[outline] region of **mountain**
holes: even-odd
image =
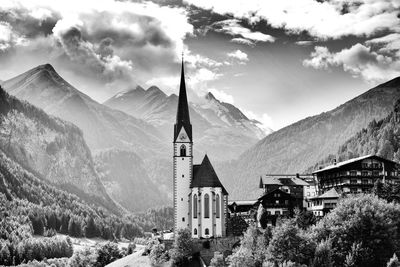
[[[219,164],[216,168],[231,195],[231,199],[249,198],[253,197],[252,192],[256,191],[259,175],[266,173],[301,173],[330,154],[336,153],[340,145],[364,128],[373,120],[379,120],[387,116],[391,111],[394,103],[400,96],[400,76],[386,83],[377,86],[332,110],[315,116],[309,117],[277,131],[267,136],[240,156],[237,160],[227,164]]]
[[[309,173],[323,166],[330,165],[335,158],[339,162],[353,158],[371,154],[375,154],[400,163],[400,98],[395,104],[392,112],[388,116],[383,119],[378,121],[374,120],[369,123],[367,127],[356,133],[356,134],[341,145],[336,153],[328,156],[313,166],[308,169]]]
[[[97,154],[95,158],[96,168],[105,187],[108,193],[113,199],[117,199],[120,204],[129,210],[135,212],[146,210],[153,207],[164,205],[168,200],[168,196],[165,190],[159,190],[160,186],[151,180],[148,176],[142,159],[132,151],[127,151],[116,149],[111,149]]]
[[[67,190],[75,194],[91,203],[95,203],[114,211],[116,211],[117,207],[107,194],[95,170],[93,160],[89,149],[84,140],[81,130],[72,124],[48,115],[46,113],[26,102],[22,102],[16,98],[7,94],[4,90],[0,88],[0,151],[2,151],[9,157],[14,160],[27,169],[51,183]]]
[[[235,158],[241,153],[266,135],[259,127],[259,122],[249,119],[237,108],[230,104],[222,102],[217,99],[209,92],[199,103],[190,103],[189,106],[190,117],[193,128],[195,147],[195,157],[200,156],[205,152],[209,153],[216,158],[227,160]],[[178,98],[175,94],[168,96],[156,86],[151,86],[146,90],[139,86],[134,88],[117,94],[103,103],[109,107],[123,111],[135,117],[145,120],[160,130],[168,140],[172,140],[172,127],[175,123]]]
[[[86,141],[92,151],[94,151],[116,147],[125,149],[129,148],[143,155],[158,153],[160,146],[165,145],[159,132],[152,126],[142,120],[134,118],[122,112],[112,109],[100,104],[78,90],[63,79],[54,69],[50,64],[41,65],[2,83],[3,88],[11,94],[32,104],[43,109],[47,113],[59,117],[76,125],[82,130]]]
[[[155,183],[160,190],[170,183],[169,177],[173,176],[170,168],[168,142],[156,128],[143,120],[135,118],[123,112],[110,108],[95,101],[75,88],[63,79],[54,69],[51,65],[47,64],[36,67],[1,84],[8,92],[41,108],[47,113],[73,123],[81,129],[86,142],[93,153],[98,154],[105,150],[116,149],[131,151],[139,156],[129,158],[136,161],[132,162],[122,161],[125,165],[120,167],[129,171],[133,166],[144,166],[139,169],[144,172],[139,177],[135,171],[136,180],[121,179],[116,183],[128,182],[119,186],[130,192],[144,182],[139,179],[149,179],[148,183]],[[115,197],[115,201],[119,203],[126,203],[127,196],[115,193],[119,190],[115,186],[106,190]],[[131,195],[131,202],[140,204],[139,196]],[[153,201],[149,195],[152,203],[159,203],[165,200],[160,193],[158,201]],[[146,171],[156,163],[160,165],[150,170],[150,176]],[[103,161],[105,167],[113,166],[113,162],[108,163]],[[134,203],[124,208],[134,207]],[[164,185],[157,181],[162,179]],[[110,180],[102,175],[102,179]],[[111,169],[104,172],[111,173]],[[142,207],[143,212],[146,207]],[[113,188],[116,192],[112,193]]]

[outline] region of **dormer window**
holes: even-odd
[[[186,146],[185,145],[181,145],[180,150],[180,156],[185,157],[186,155]]]

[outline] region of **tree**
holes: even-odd
[[[322,241],[317,245],[313,261],[311,267],[333,267],[332,254],[331,242],[328,238],[328,240],[324,240]]]
[[[214,251],[214,256],[211,260],[210,265],[210,267],[224,267],[226,266],[223,255],[222,253],[216,251],[215,253]]]
[[[98,267],[102,267],[120,258],[123,256],[116,243],[111,242],[107,242],[107,243],[101,246],[97,249],[97,258],[95,266]]]
[[[165,249],[165,245],[158,242],[158,243],[153,246],[150,253],[149,257],[152,264],[155,265],[159,265],[164,263],[168,261],[169,259],[168,253]]]
[[[400,206],[396,204],[390,203],[373,195],[360,195],[346,198],[340,202],[337,207],[321,220],[317,224],[313,229],[313,234],[317,243],[330,238],[332,245],[332,255],[334,266],[344,266],[345,262],[350,263],[355,262],[356,266],[370,267],[377,266],[384,266],[394,252],[400,251],[400,233],[397,228],[400,224]]]
[[[97,255],[95,251],[89,248],[84,248],[84,249],[76,251],[73,255],[69,260],[68,262],[68,266],[81,267],[91,267],[95,266],[96,262]]]
[[[394,253],[392,258],[391,258],[387,264],[387,267],[400,267],[400,261],[398,259],[397,255]]]
[[[186,266],[190,260],[192,256],[193,252],[193,241],[191,235],[191,233],[189,229],[179,229],[175,238],[174,245],[173,243],[173,247],[170,251],[170,253],[171,259],[173,264],[177,266]]]
[[[97,233],[97,231],[95,223],[93,217],[89,216],[86,221],[85,232],[85,236],[89,238],[95,237]]]
[[[289,219],[284,221],[281,225],[275,227],[272,237],[267,250],[268,256],[271,258],[268,260],[273,260],[279,263],[290,261],[299,263],[304,264],[308,264],[309,260],[313,258],[316,245],[307,234],[302,231],[296,224],[294,219]]]

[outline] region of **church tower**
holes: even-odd
[[[189,211],[189,195],[191,191],[190,187],[192,179],[193,161],[193,151],[192,126],[190,122],[189,111],[186,90],[184,72],[184,64],[182,59],[181,76],[176,122],[174,126],[173,155],[173,174],[174,204],[174,229],[175,233],[178,229],[185,228],[189,228],[190,220]]]

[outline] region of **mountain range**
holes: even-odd
[[[210,92],[196,103],[192,102],[189,103],[189,110],[191,122],[193,127],[194,139],[196,143],[195,150],[195,156],[201,156],[206,151],[214,157],[223,160],[229,160],[237,157],[237,156],[266,135],[266,134],[260,127],[260,123],[245,116],[238,108],[231,104],[222,102],[217,99]],[[104,102],[105,105],[144,120],[158,129],[164,135],[166,140],[172,140],[173,136],[172,126],[175,122],[178,102],[178,98],[176,94],[167,95],[156,86],[151,86],[146,90],[139,86],[119,93]],[[267,134],[272,133],[270,129]]]
[[[246,151],[236,160],[216,166],[217,171],[230,194],[231,199],[243,199],[255,197],[257,193],[257,187],[260,175],[268,173],[302,173],[329,155],[337,153],[339,147],[374,120],[380,120],[385,117],[392,111],[394,102],[400,98],[400,77],[377,86],[332,110],[318,115],[306,118],[270,134]]]
[[[32,69],[1,83],[5,90],[19,99],[25,100],[42,109],[47,113],[74,124],[82,130],[84,138],[95,158],[97,171],[101,181],[105,186],[107,194],[130,211],[142,211],[152,206],[167,203],[172,196],[172,172],[169,145],[172,139],[172,130],[176,114],[177,102],[177,95],[166,96],[159,88],[153,86],[145,90],[140,87],[117,94],[102,105],[81,92],[61,77],[49,63]],[[264,132],[257,126],[258,122],[249,119],[238,109],[232,105],[218,101],[211,93],[204,98],[204,103],[191,104],[190,112],[197,138],[195,156],[199,158],[206,151],[212,158],[223,160],[235,158],[242,152],[264,136]],[[71,179],[67,176],[61,175],[59,179]],[[33,148],[32,154],[42,151]]]

